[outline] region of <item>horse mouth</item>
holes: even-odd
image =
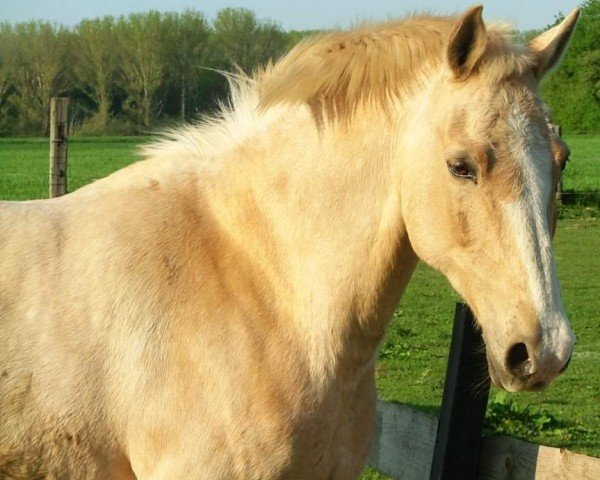
[[[488,361],[488,369],[491,380],[494,385],[507,391],[512,392],[526,391],[531,392],[538,392],[544,390],[549,385],[550,381],[544,381],[539,379],[536,375],[522,376],[517,376],[503,371],[499,372],[492,361]]]
[[[497,367],[496,363],[492,359],[488,357],[488,370],[491,381],[497,387],[510,392],[517,392],[521,391],[538,392],[545,389],[549,384],[550,382],[541,380],[535,375],[524,375],[518,376]]]

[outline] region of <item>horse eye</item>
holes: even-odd
[[[466,160],[462,159],[452,159],[447,162],[448,169],[453,176],[460,178],[469,178],[471,179],[476,178],[474,172],[469,164]]]

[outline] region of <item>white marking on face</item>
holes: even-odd
[[[574,341],[574,336],[569,324],[563,307],[553,254],[549,223],[548,205],[552,189],[551,152],[538,124],[532,121],[515,105],[511,114],[510,120],[514,142],[512,146],[512,153],[519,163],[522,173],[523,190],[519,199],[504,205],[505,213],[515,235],[521,260],[525,269],[530,297],[540,322],[542,335],[540,346],[536,356],[538,361],[552,356],[565,363],[571,353]]]

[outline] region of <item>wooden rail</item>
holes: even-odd
[[[368,461],[369,465],[395,480],[428,480],[430,476],[434,453],[438,421],[434,416],[420,412],[406,406],[379,400],[377,408],[376,428],[374,441]],[[510,437],[494,436],[484,438],[479,459],[479,464],[476,476],[477,480],[542,480],[546,479],[575,480],[600,480],[600,459],[571,452],[565,449],[537,445]]]

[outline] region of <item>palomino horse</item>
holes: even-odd
[[[303,42],[280,61],[251,79],[233,78],[232,106],[224,108],[219,118],[173,133],[144,151],[147,159],[60,199],[1,204],[0,217],[0,471],[11,478],[140,479],[352,479],[360,474],[371,442],[375,403],[374,371],[377,346],[419,258],[441,271],[472,307],[484,332],[493,382],[511,391],[543,388],[566,367],[574,342],[561,302],[551,247],[554,192],[560,165],[536,90],[539,80],[557,63],[571,36],[579,11],[525,46],[511,45],[504,27],[484,27],[479,6],[454,19],[422,16],[325,35]]]

